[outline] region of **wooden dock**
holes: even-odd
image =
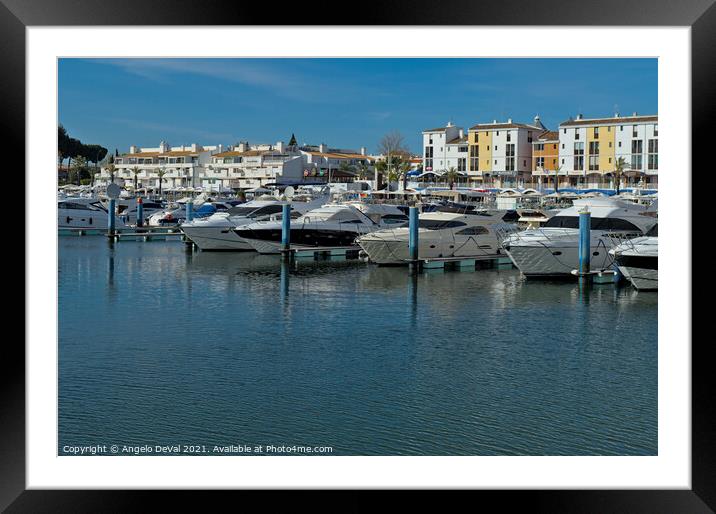
[[[416,261],[407,261],[412,268],[420,270],[443,270],[447,269],[466,270],[473,270],[484,267],[488,265],[492,267],[505,268],[512,268],[513,264],[510,258],[503,254],[495,254],[493,255],[467,256],[445,257],[437,258],[419,259]]]
[[[330,258],[357,259],[360,251],[360,246],[347,246],[345,247],[322,247],[308,248],[302,247],[285,249],[281,250],[281,254],[288,257],[298,259],[314,259],[314,260]]]
[[[179,227],[134,227],[126,229],[118,230],[113,234],[109,234],[105,232],[105,236],[116,241],[128,240],[139,241],[165,240],[177,238],[183,241],[187,240],[186,236]]]

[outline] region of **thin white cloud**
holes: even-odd
[[[356,84],[343,82],[340,77],[322,77],[309,73],[302,73],[286,61],[278,59],[274,62],[269,62],[247,59],[228,60],[224,59],[152,59],[136,58],[134,59],[98,59],[93,61],[118,67],[127,73],[158,82],[171,82],[178,76],[188,74],[255,87],[272,93],[282,98],[310,102],[331,103],[343,100],[346,96],[358,94]]]

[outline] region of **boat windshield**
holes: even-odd
[[[639,228],[630,222],[620,218],[591,218],[590,223],[591,230],[601,230],[608,231],[613,230],[642,232]],[[568,228],[579,229],[579,216],[553,216],[542,226],[546,228]]]
[[[247,217],[253,218],[255,217],[274,214],[281,213],[283,208],[281,204],[272,204],[259,207],[254,206],[250,207],[240,206],[231,208],[227,211],[230,216]]]
[[[89,203],[78,203],[70,201],[63,201],[58,203],[58,208],[61,209],[84,210],[100,211],[104,210],[99,202]]]
[[[455,220],[442,220],[420,219],[418,223],[419,228],[422,228],[430,230],[438,230],[457,227],[466,226],[467,224],[463,222]]]

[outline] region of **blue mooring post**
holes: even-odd
[[[191,222],[193,218],[193,202],[194,201],[190,200],[186,202],[186,222]]]
[[[291,204],[284,204],[282,207],[282,249],[286,251],[290,249],[290,228],[291,222]]]
[[[591,225],[590,212],[586,209],[579,212],[579,273],[582,274],[589,273],[590,269],[591,241],[590,230]]]
[[[417,262],[419,255],[418,228],[419,222],[418,211],[418,207],[409,207],[409,257],[412,262]]]
[[[137,213],[136,226],[139,227],[143,227],[144,220],[143,215],[143,204],[142,199],[140,196],[137,200]]]
[[[108,218],[108,231],[109,235],[115,235],[115,226],[116,200],[111,198],[109,199]]]

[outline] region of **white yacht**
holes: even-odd
[[[218,212],[206,218],[193,220],[180,226],[182,230],[202,251],[253,251],[254,248],[233,230],[238,227],[261,220],[280,218],[285,201],[276,199],[268,200],[255,200],[235,206],[224,212]],[[306,212],[319,206],[327,200],[324,196],[318,198],[292,202],[292,217],[297,217]]]
[[[404,212],[398,206],[385,204],[368,204],[358,202],[347,204],[328,204],[308,212],[291,222],[290,243],[292,248],[332,248],[353,246],[357,237],[393,225],[406,223],[408,219]],[[282,237],[282,221],[268,221],[248,224],[237,228],[235,232],[261,254],[280,253]]]
[[[57,204],[58,212],[58,229],[65,229],[106,230],[108,227],[108,210],[98,198],[67,197],[59,199]],[[125,228],[126,224],[117,216],[115,216],[115,228]]]
[[[619,270],[631,283],[638,290],[658,290],[658,225],[654,225],[644,236],[625,241],[609,251],[614,257]]]
[[[504,221],[508,216],[505,211],[492,210],[463,212],[429,212],[420,214],[418,222],[418,259],[450,257],[483,258],[496,256],[501,253],[500,240],[507,233],[516,230],[516,224]],[[406,264],[409,259],[409,225],[402,226],[380,230],[360,237],[356,241],[367,254],[370,260],[378,264]]]
[[[117,202],[117,214],[119,218],[123,220],[126,224],[133,225],[137,223],[137,198],[132,198],[126,199],[120,198]],[[144,224],[147,224],[149,218],[155,214],[163,211],[166,207],[160,202],[147,199],[143,199],[143,219]]]
[[[517,268],[526,276],[565,276],[578,267],[579,225],[579,212],[587,207],[591,214],[591,270],[607,269],[613,262],[613,256],[609,255],[609,250],[624,240],[641,236],[657,223],[657,219],[649,214],[645,206],[617,199],[597,198],[576,199],[573,206],[560,211],[549,219],[542,227],[512,234],[503,240],[503,247]]]

